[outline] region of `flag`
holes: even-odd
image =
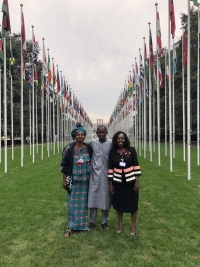
[[[149,91],[148,82],[146,78],[146,99],[150,98],[149,97]]]
[[[58,68],[57,70],[57,92],[60,92],[60,81]]]
[[[198,0],[192,0],[194,5],[198,7]]]
[[[36,69],[34,72],[34,87],[36,91],[36,95],[38,92],[38,77]]]
[[[175,22],[175,17],[174,8],[174,4],[173,0],[169,0],[170,10],[170,15],[171,29],[172,38],[176,37],[175,36],[176,25]]]
[[[146,77],[148,74],[148,61],[147,56],[146,43],[144,45],[144,59],[145,63],[144,61],[145,67],[145,69],[144,69]]]
[[[38,64],[37,59],[38,61],[38,51],[36,42],[34,32],[33,34],[33,61],[35,66],[39,65]]]
[[[26,38],[25,29],[24,16],[22,11],[21,16],[21,29],[22,43],[22,48],[25,53],[26,53]]]
[[[55,74],[54,61],[53,64],[53,87],[55,87],[56,81],[56,74]]]
[[[153,87],[156,91],[157,89],[157,78],[155,65],[153,65]]]
[[[153,65],[154,59],[153,48],[152,37],[151,32],[151,28],[149,31],[149,54],[150,52],[149,56],[150,62],[150,67],[154,66]]]
[[[44,42],[43,43],[43,63],[42,70],[44,78],[46,75],[47,77],[48,71],[47,60],[46,56],[46,52]]]
[[[144,69],[142,61],[142,57],[141,52],[140,50],[140,77],[143,81],[144,77]]]
[[[51,83],[52,77],[51,67],[50,60],[50,55],[48,55],[48,79],[49,83]]]
[[[157,10],[157,17],[156,21],[157,27],[157,50],[158,54],[161,54],[162,52],[162,46],[161,33],[160,22],[159,13]]]
[[[183,57],[184,67],[188,66],[187,65],[187,44],[186,33],[184,29],[183,36],[183,40],[182,38],[183,44]]]
[[[3,64],[3,46],[1,38],[0,40],[0,70],[2,68]]]
[[[2,37],[5,37],[6,33],[6,32],[10,32],[11,34],[11,29],[10,20],[9,11],[8,0],[4,0],[3,2],[2,9],[3,14],[2,29]]]
[[[138,71],[138,66],[136,61],[135,72],[135,80],[136,88],[138,86],[139,87],[140,86],[139,82]]]
[[[12,47],[11,40],[10,43],[10,50],[9,65],[9,77],[11,77],[14,73],[14,66],[13,66],[15,62],[15,58],[13,56]]]
[[[159,84],[160,88],[163,88],[162,81],[162,74],[161,67],[160,60],[158,61],[159,67]]]
[[[178,73],[177,72],[177,58],[175,45],[174,43],[173,52],[173,60],[174,74]]]
[[[28,84],[28,88],[31,89],[32,89],[32,70],[31,65],[29,62],[28,76],[29,83]]]
[[[166,57],[166,64],[165,62],[166,70],[166,79],[169,80],[169,56],[167,52]]]

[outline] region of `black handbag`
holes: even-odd
[[[72,190],[72,176],[67,176],[66,179],[66,189],[70,194]]]

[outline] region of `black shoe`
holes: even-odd
[[[90,222],[90,225],[88,227],[88,231],[90,231],[94,229],[95,228],[95,224],[94,224]]]
[[[109,230],[108,224],[106,223],[102,224],[101,225],[104,230]]]

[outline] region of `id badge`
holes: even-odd
[[[121,162],[120,161],[119,166],[124,167],[126,166],[126,163],[125,162]]]

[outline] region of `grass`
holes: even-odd
[[[199,229],[200,215],[200,185],[199,174],[200,166],[196,166],[196,149],[192,148],[191,152],[192,158],[192,180],[187,182],[187,163],[182,161],[182,147],[176,146],[176,157],[173,161],[173,172],[169,172],[169,157],[164,156],[164,146],[161,146],[161,167],[157,163],[157,154],[153,153],[153,162],[149,162],[149,155],[146,160],[142,157],[139,158],[142,174],[140,181],[140,193],[139,210],[137,224],[137,237],[130,236],[130,214],[124,214],[124,231],[121,235],[117,235],[117,220],[115,211],[111,208],[110,212],[109,231],[105,233],[100,226],[100,211],[98,215],[98,224],[94,231],[75,233],[69,238],[64,238],[63,234],[66,227],[66,193],[61,186],[60,161],[61,153],[52,154],[48,159],[45,149],[44,160],[40,160],[40,151],[36,156],[34,164],[29,152],[29,147],[25,147],[24,167],[20,168],[20,148],[15,148],[15,159],[11,161],[11,150],[8,150],[8,173],[4,174],[3,154],[0,166],[0,266],[41,267],[60,267],[64,266],[83,267],[89,266],[100,267],[124,266],[153,267],[161,266],[174,267],[184,267],[200,266],[200,234]]]

